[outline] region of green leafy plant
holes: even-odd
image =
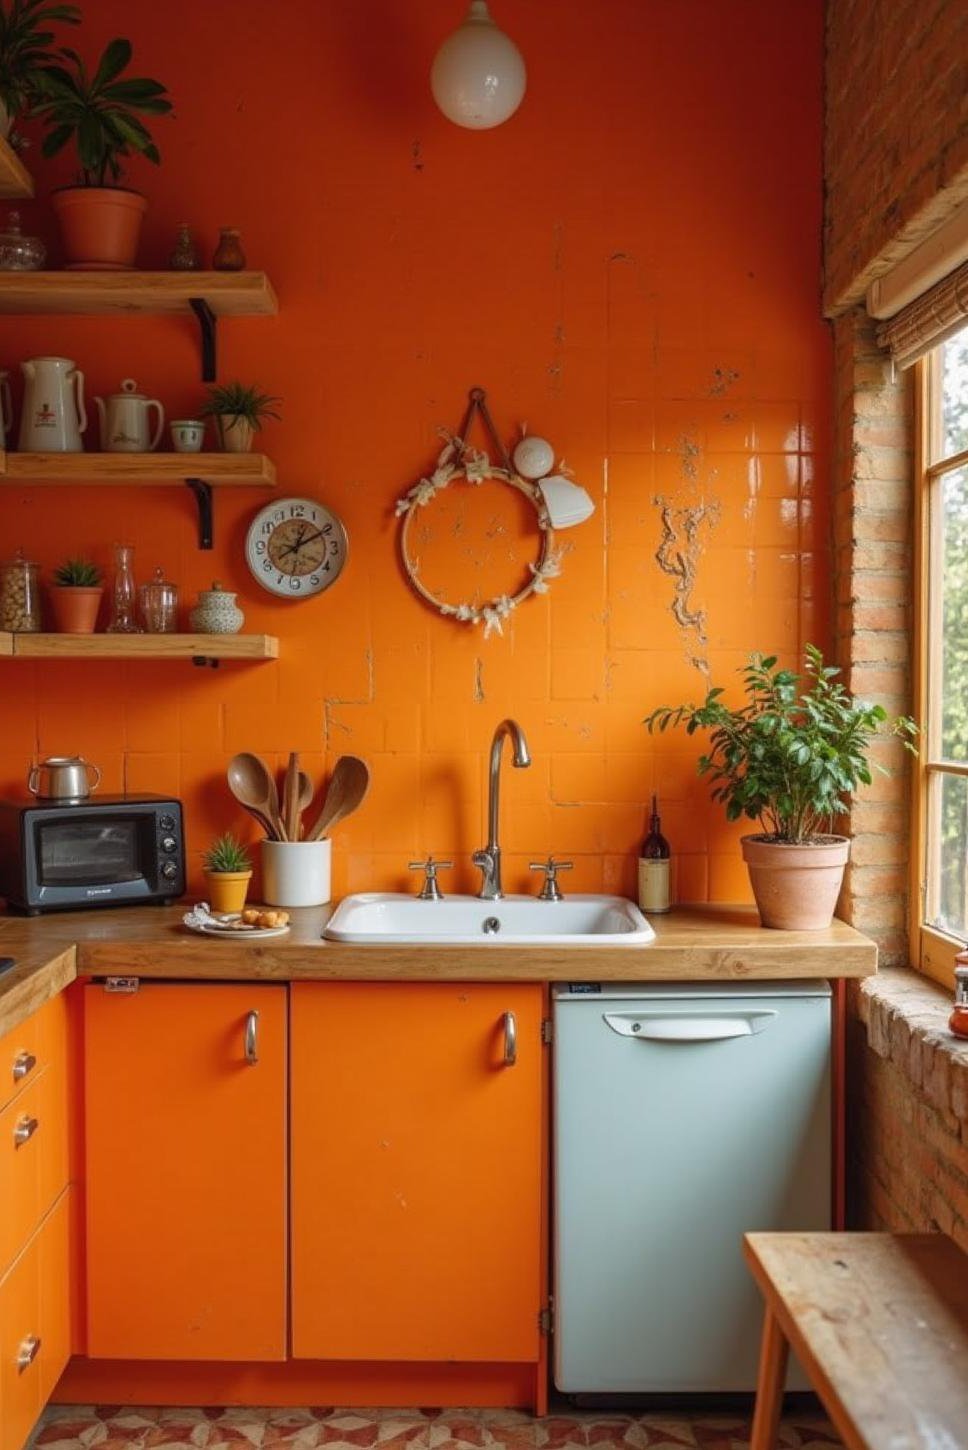
[[[256,431],[260,431],[264,418],[280,419],[274,406],[282,402],[280,398],[262,392],[257,385],[245,385],[238,380],[224,385],[214,385],[208,388],[208,398],[200,410],[202,416],[227,417],[232,419],[229,427],[235,426],[237,419],[246,422]]]
[[[103,575],[100,569],[91,561],[81,558],[69,558],[55,569],[53,575],[55,584],[61,587],[95,588],[101,585]]]
[[[77,25],[82,17],[77,4],[50,3],[46,0],[10,0],[9,6],[0,2],[0,98],[12,120],[29,111],[41,93],[44,69],[57,63],[62,52],[50,50],[55,37],[54,32],[46,27],[57,23]]]
[[[251,870],[252,864],[245,846],[230,833],[224,833],[215,839],[212,844],[203,854],[203,863],[206,870],[217,873],[237,873]]]
[[[40,117],[47,129],[42,145],[43,156],[52,157],[74,140],[81,169],[81,181],[84,186],[118,185],[123,173],[122,160],[136,154],[158,165],[161,156],[148,129],[136,114],[161,115],[173,110],[164,84],[149,78],[120,78],[133,55],[130,41],[118,37],[108,43],[92,76],[76,51],[65,49],[62,53],[65,63],[47,65],[38,70],[39,99],[33,104],[32,113]]]
[[[884,773],[884,767],[868,762],[871,743],[884,727],[914,753],[915,722],[905,716],[889,721],[884,707],[854,698],[838,680],[839,669],[825,665],[822,653],[815,645],[805,646],[805,676],[777,667],[777,657],[754,654],[740,672],[744,682],[745,704],[732,709],[722,702],[723,689],[710,689],[703,704],[656,708],[644,721],[650,731],[684,724],[689,735],[701,729],[711,730],[709,751],[698,758],[698,774],[711,777],[713,799],[724,804],[730,822],[745,817],[760,822],[766,838],[777,842],[801,844],[818,838],[847,807],[844,797],[872,779],[872,768]]]

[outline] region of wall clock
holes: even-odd
[[[271,593],[286,598],[304,598],[320,593],[334,583],[346,561],[348,546],[346,531],[341,521],[319,502],[307,499],[290,498],[274,502],[256,514],[247,533],[245,551],[247,564],[259,583]]]

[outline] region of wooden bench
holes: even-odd
[[[968,1257],[944,1234],[893,1235],[884,1233],[750,1233],[745,1236],[744,1253],[766,1302],[757,1397],[750,1450],[775,1450],[789,1347],[793,1349],[848,1450],[961,1450],[968,1445]]]

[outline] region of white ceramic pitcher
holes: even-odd
[[[120,383],[121,391],[106,398],[94,397],[99,416],[101,445],[105,451],[136,452],[153,451],[157,446],[165,423],[165,414],[161,402],[137,391],[137,382],[129,377]],[[156,412],[157,422],[153,435],[149,435],[149,414],[152,409]]]
[[[87,418],[84,402],[84,375],[69,358],[41,357],[24,361],[21,366],[25,379],[25,390],[19,438],[19,450],[27,452],[82,452],[81,433],[87,428]]]

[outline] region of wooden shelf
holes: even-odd
[[[279,642],[275,636],[235,634],[158,634],[124,635],[99,633],[79,635],[52,633],[18,633],[0,632],[0,656],[27,659],[189,659],[202,663],[223,660],[266,660],[278,658]]]
[[[75,315],[190,314],[195,300],[203,301],[215,317],[270,315],[278,313],[278,302],[266,273],[257,271],[229,272],[205,271],[177,272],[101,271],[38,271],[0,274],[0,312],[28,315],[71,314]]]
[[[17,154],[5,139],[0,136],[0,198],[13,200],[31,198],[34,194],[34,182]]]
[[[128,453],[114,452],[92,453],[34,453],[0,452],[0,484],[29,483],[38,485],[153,486],[183,482],[190,477],[213,486],[249,486],[274,487],[276,482],[275,465],[263,454],[206,452],[190,453]]]

